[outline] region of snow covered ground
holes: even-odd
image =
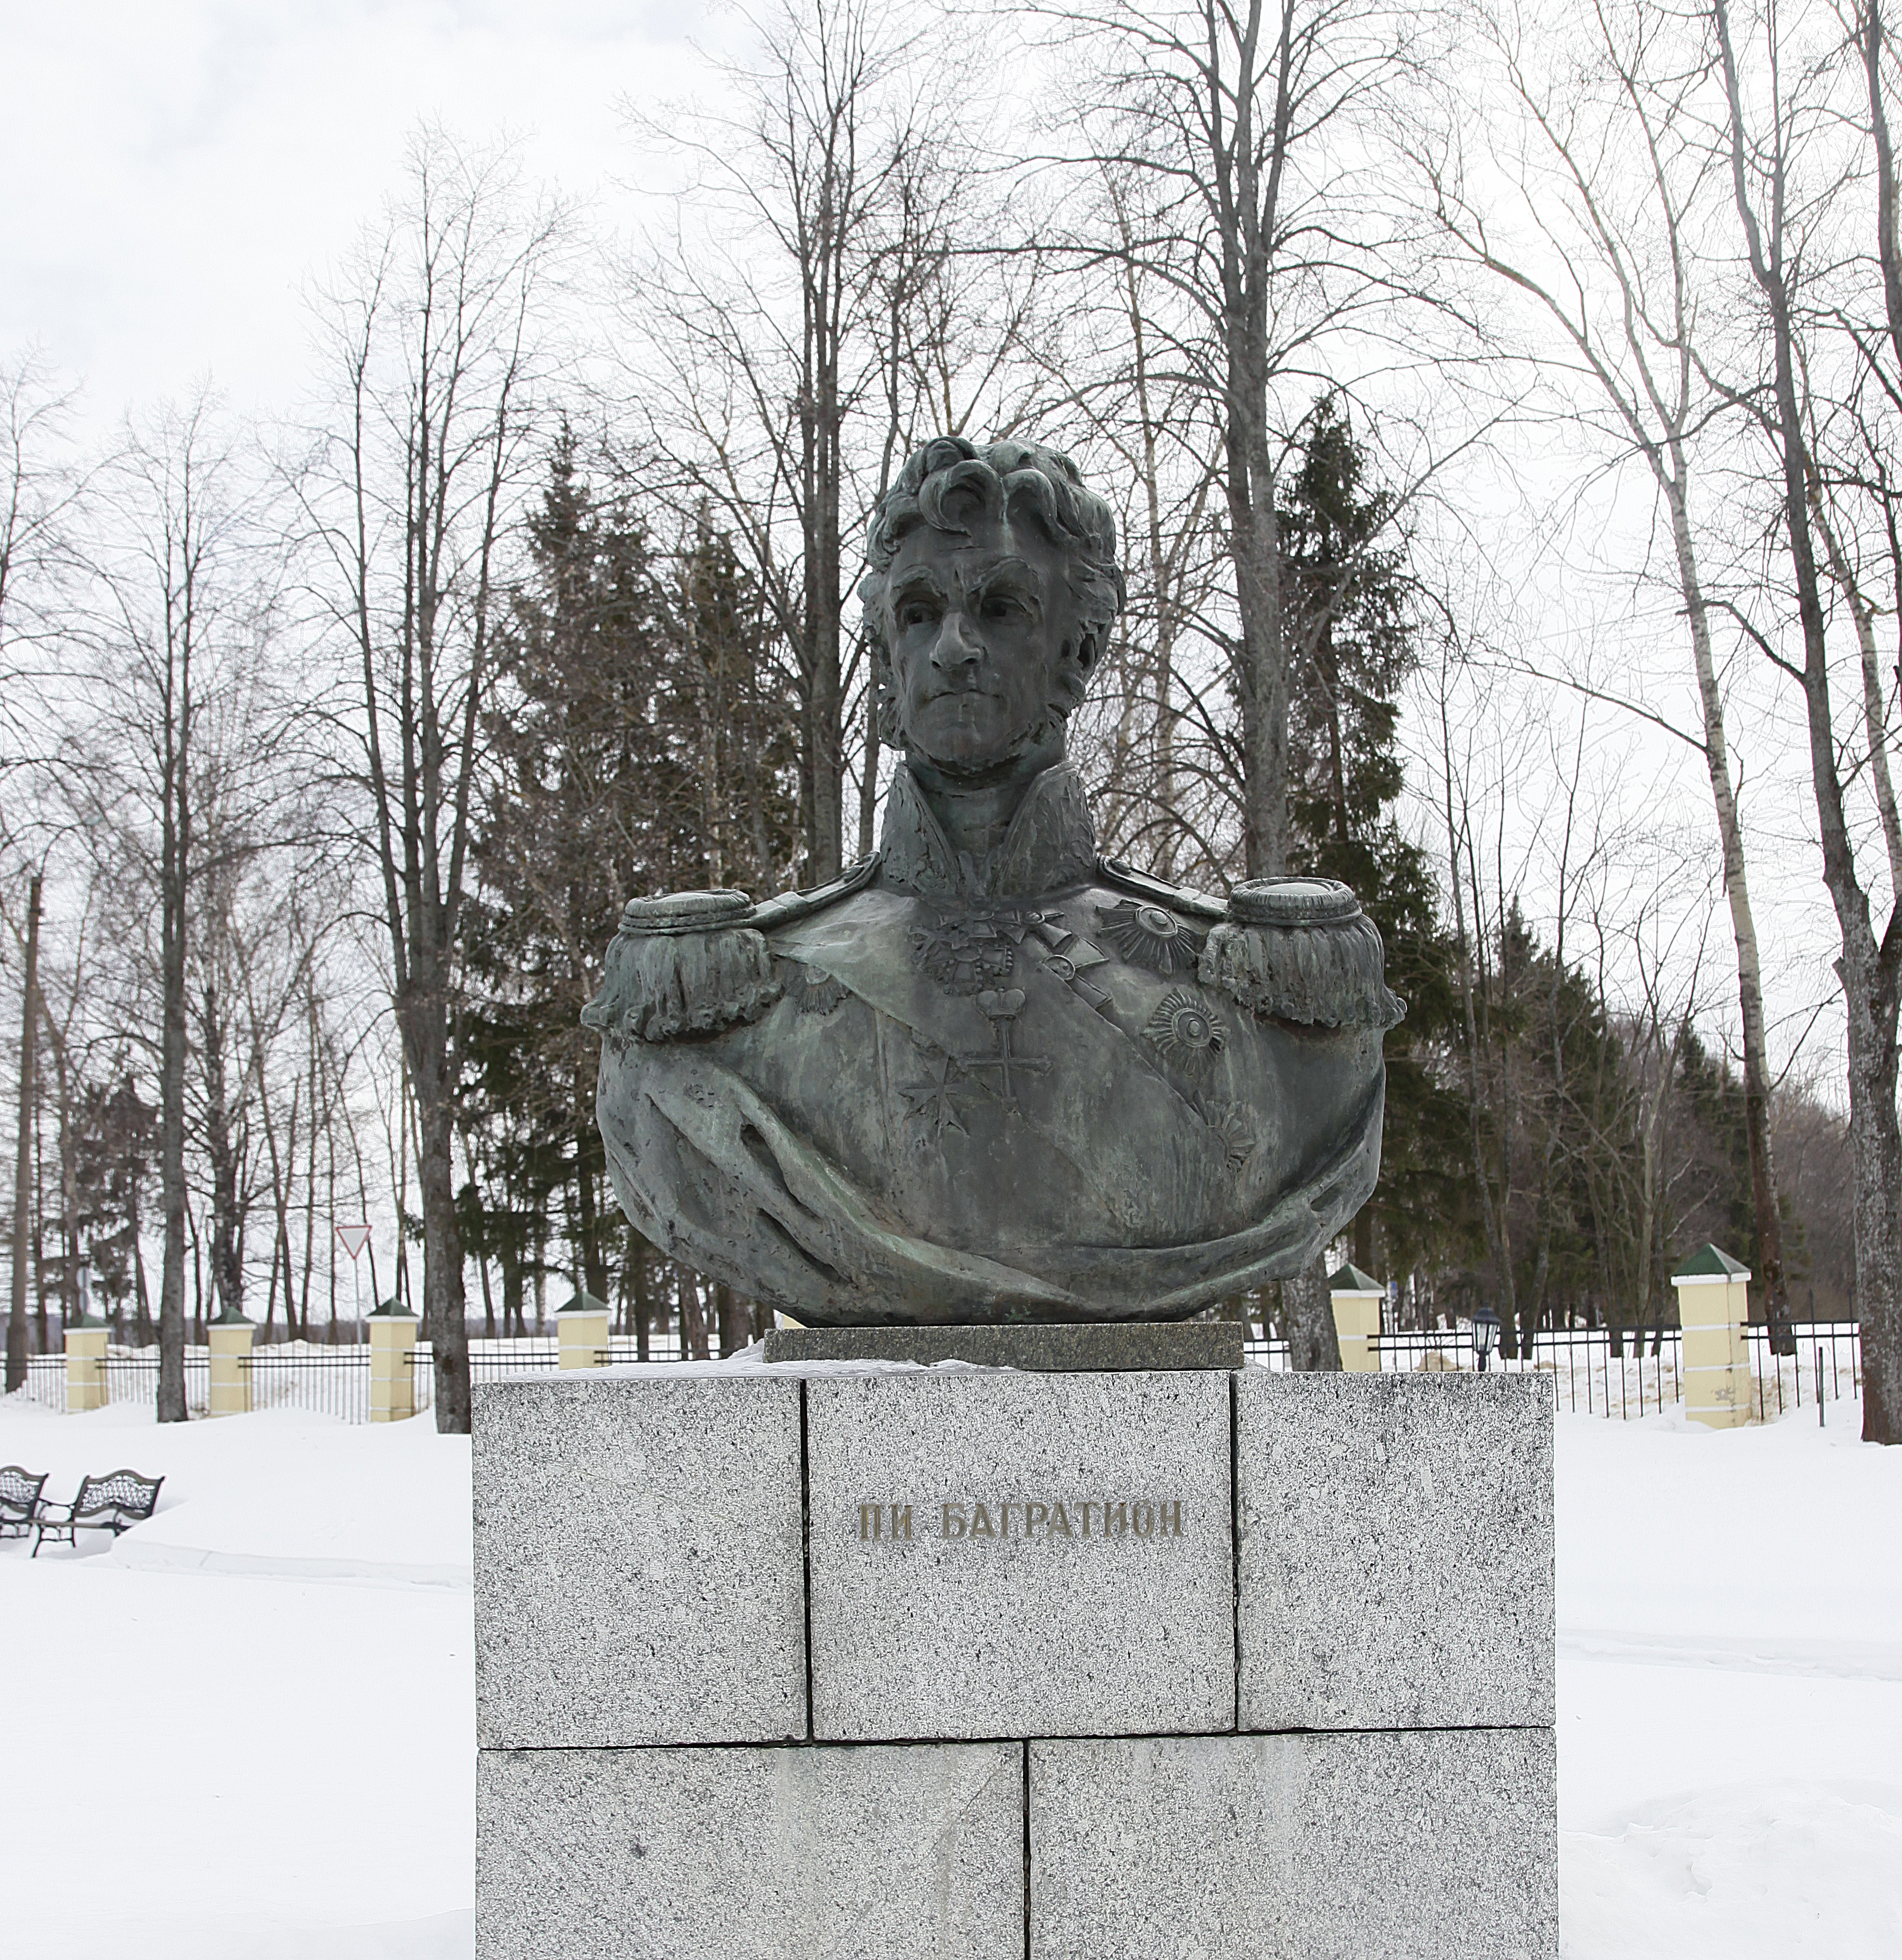
[[[55,1960],[464,1960],[470,1950],[473,1806],[467,1446],[418,1422],[374,1430],[286,1412],[162,1430],[131,1408],[64,1418],[0,1403],[0,1459],[53,1472],[49,1491],[68,1496],[81,1473],[129,1465],[167,1478],[156,1518],[122,1539],[27,1556],[24,1545],[0,1545],[0,1758],[8,1815],[6,1952]],[[1849,1402],[1754,1430],[1712,1436],[1668,1415],[1639,1424],[1560,1418],[1560,1692],[1563,1952],[1569,1960],[1735,1960],[1902,1955],[1902,1454],[1863,1447]]]

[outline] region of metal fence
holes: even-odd
[[[1601,1328],[1547,1330],[1536,1335],[1532,1356],[1503,1361],[1496,1353],[1489,1364],[1494,1370],[1550,1373],[1561,1408],[1615,1419],[1635,1419],[1657,1414],[1683,1401],[1681,1329],[1673,1327],[1626,1331],[1622,1355],[1614,1355],[1609,1330]],[[1860,1391],[1862,1357],[1857,1322],[1798,1323],[1795,1356],[1776,1357],[1770,1351],[1767,1328],[1753,1324],[1746,1332],[1760,1418],[1794,1408],[1815,1407],[1827,1420],[1827,1405]],[[1470,1322],[1448,1330],[1400,1330],[1381,1335],[1377,1345],[1382,1372],[1471,1371],[1477,1367],[1477,1348]],[[1289,1367],[1286,1342],[1250,1341],[1246,1344],[1249,1359],[1273,1369]]]
[[[155,1348],[110,1350],[100,1363],[108,1404],[154,1404],[157,1398],[159,1354]],[[41,1354],[27,1357],[27,1380],[19,1393],[29,1402],[64,1413],[66,1405],[66,1368],[63,1354]],[[208,1349],[187,1348],[184,1363],[187,1412],[197,1416],[207,1413],[209,1398],[209,1365]]]
[[[1614,1355],[1607,1329],[1550,1330],[1537,1335],[1531,1357],[1489,1362],[1496,1370],[1550,1373],[1560,1407],[1614,1420],[1656,1414],[1682,1401],[1681,1335],[1675,1327],[1626,1333],[1623,1355]],[[368,1422],[370,1413],[370,1351],[368,1346],[295,1343],[256,1348],[247,1359],[253,1409],[301,1409],[351,1422]],[[1773,1356],[1765,1327],[1751,1325],[1747,1335],[1760,1418],[1812,1406],[1826,1420],[1829,1405],[1860,1390],[1862,1356],[1856,1322],[1798,1324],[1795,1357]],[[1378,1337],[1378,1360],[1382,1372],[1473,1371],[1478,1359],[1470,1323],[1451,1329],[1393,1331]],[[552,1335],[470,1342],[470,1376],[476,1382],[558,1365],[558,1341]],[[108,1402],[151,1404],[156,1401],[158,1362],[156,1348],[111,1350],[102,1363]],[[30,1356],[24,1397],[62,1413],[66,1407],[64,1356]],[[188,1347],[184,1360],[187,1408],[195,1416],[206,1413],[209,1391],[209,1351]],[[432,1351],[425,1342],[414,1350],[414,1404],[419,1413],[434,1406]],[[1250,1362],[1282,1371],[1290,1365],[1286,1341],[1249,1339],[1245,1349]],[[634,1337],[613,1336],[601,1358],[614,1365],[642,1359]],[[683,1358],[677,1332],[652,1337],[646,1360],[667,1363]]]

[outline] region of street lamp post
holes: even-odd
[[[1473,1330],[1478,1372],[1487,1372],[1490,1359],[1497,1342],[1500,1324],[1496,1312],[1489,1306],[1480,1306],[1473,1316]]]

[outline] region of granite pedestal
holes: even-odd
[[[1277,1376],[1256,1369],[1056,1372],[820,1362],[639,1369],[481,1385],[475,1392],[479,1957],[868,1955],[1094,1960],[1155,1955],[1550,1960],[1556,1952],[1550,1389],[1540,1376]]]
[[[1031,1371],[1063,1373],[1240,1368],[1244,1357],[1244,1329],[1239,1322],[1052,1323],[772,1329],[765,1336],[764,1355],[768,1362],[900,1361],[929,1366],[948,1361]]]

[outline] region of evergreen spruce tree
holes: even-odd
[[[604,1162],[593,1116],[595,1045],[579,1026],[625,902],[687,858],[677,816],[690,787],[655,713],[664,663],[664,606],[643,527],[629,509],[598,498],[581,472],[574,432],[564,425],[550,460],[550,481],[528,527],[530,575],[517,600],[486,727],[492,764],[475,851],[481,891],[464,934],[473,996],[461,1018],[464,1102],[502,1201],[464,1204],[483,1245],[502,1259],[506,1292],[515,1299],[559,1222],[576,1252],[580,1284],[599,1298],[608,1293]]]
[[[1459,1024],[1451,948],[1438,916],[1437,884],[1426,854],[1401,832],[1394,812],[1403,781],[1397,738],[1400,689],[1418,663],[1414,582],[1391,494],[1368,483],[1368,459],[1340,404],[1328,396],[1317,402],[1300,468],[1285,478],[1281,505],[1284,622],[1290,648],[1290,797],[1295,868],[1342,880],[1355,890],[1385,942],[1388,983],[1407,1001],[1407,1017],[1387,1036],[1387,1103],[1380,1185],[1354,1225],[1354,1262],[1366,1270],[1400,1274],[1421,1262],[1460,1257],[1473,1242],[1472,1177],[1464,1106],[1446,1075]]]
[[[730,541],[702,518],[677,553],[655,553],[632,495],[613,483],[598,492],[582,473],[576,438],[565,425],[550,457],[549,482],[528,526],[529,574],[517,599],[486,730],[492,764],[475,851],[480,888],[464,931],[470,992],[460,1017],[463,1134],[489,1191],[467,1187],[460,1211],[471,1250],[502,1263],[505,1322],[518,1319],[523,1289],[558,1239],[573,1251],[575,1280],[591,1295],[612,1299],[611,1271],[626,1272],[635,1299],[646,1299],[646,1247],[631,1242],[611,1201],[594,1111],[598,1042],[579,1023],[629,897],[734,883],[760,893],[776,889],[798,853],[797,712],[789,684],[772,661],[765,612]]]

